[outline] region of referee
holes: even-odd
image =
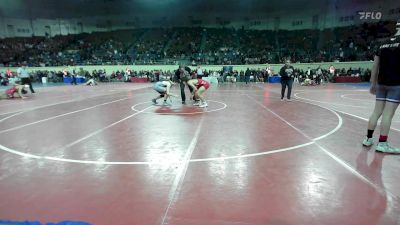
[[[31,79],[29,74],[27,70],[26,69],[26,64],[24,63],[22,67],[18,68],[17,73],[19,78],[21,78],[21,85],[23,85],[28,84],[30,89],[31,93],[35,93],[34,88],[33,90]]]
[[[175,73],[176,78],[180,85],[181,94],[182,104],[186,104],[186,99],[185,90],[186,82],[191,79],[191,70],[189,67],[185,66],[180,66],[178,70]],[[191,94],[193,91],[193,90],[189,85],[188,87]]]
[[[281,101],[285,100],[284,99],[285,92],[286,88],[286,86],[288,87],[287,98],[288,101],[291,101],[291,95],[292,87],[294,80],[294,67],[290,65],[290,60],[286,60],[285,65],[281,68],[280,72],[282,89],[281,90]]]

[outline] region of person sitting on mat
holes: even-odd
[[[308,78],[307,78],[299,85],[304,86],[311,86],[309,85],[314,86],[316,85],[314,81]]]
[[[167,104],[167,101],[168,97],[173,96],[177,97],[176,96],[170,93],[170,89],[173,84],[174,86],[174,82],[173,82],[169,80],[167,81],[159,81],[154,84],[153,89],[159,93],[160,95],[152,100],[153,104],[157,104],[157,100],[163,98],[164,98],[164,104]]]
[[[25,97],[22,95],[28,92],[24,90],[25,86],[27,88],[31,87],[28,84],[24,85],[22,85],[18,83],[17,83],[10,88],[6,90],[2,93],[0,95],[0,99],[7,99],[16,97],[14,96],[15,92],[17,95],[17,97],[19,97],[23,99],[27,97]]]
[[[197,102],[193,104],[196,105],[202,108],[205,107],[209,106],[208,105],[204,98],[204,92],[209,88],[210,84],[206,80],[200,79],[192,79],[186,82],[193,90],[192,94],[196,99],[200,99],[200,102]]]
[[[85,85],[89,85],[92,86],[97,85],[97,82],[93,79],[95,78],[90,78],[85,84]]]

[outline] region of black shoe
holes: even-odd
[[[186,105],[186,102],[184,101],[181,102],[183,103],[181,104]]]

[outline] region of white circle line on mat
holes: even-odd
[[[170,165],[181,164],[182,161],[133,161],[121,161],[85,160],[81,160],[62,158],[46,156],[42,156],[26,153],[9,148],[0,144],[0,150],[1,150],[18,155],[28,158],[49,160],[53,161],[73,163],[84,164],[110,165]],[[262,152],[243,154],[244,155],[228,156],[216,157],[193,159],[187,161],[189,162],[203,162],[216,161],[245,158],[254,157],[295,150],[313,144],[317,141],[325,138],[331,135],[341,128],[343,121],[342,117],[338,113],[331,109],[315,104],[302,101],[304,103],[313,105],[318,107],[323,108],[333,113],[338,118],[338,122],[336,127],[327,133],[315,138],[308,142],[284,148],[275,149]]]
[[[222,107],[215,109],[209,110],[208,111],[206,107],[204,111],[193,112],[189,112],[185,113],[181,112],[175,112],[165,113],[159,112],[161,113],[153,112],[147,112],[145,111],[141,113],[149,114],[168,115],[187,115],[200,114],[214,112],[222,110],[226,108],[227,106],[228,105],[224,103],[219,101],[211,100],[207,100],[207,102],[214,102],[222,105]],[[140,102],[142,103],[138,103],[132,106],[131,109],[134,111],[142,111],[135,108],[138,107],[136,106],[152,103],[150,102]],[[170,107],[168,106],[159,106],[162,107]],[[157,106],[156,104],[155,106]]]

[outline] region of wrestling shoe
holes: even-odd
[[[379,142],[376,147],[376,151],[384,153],[399,154],[400,154],[400,149],[398,148],[391,147],[388,143],[389,142]]]
[[[208,104],[205,102],[201,104],[200,103],[199,107],[202,108],[208,107]]]
[[[374,144],[374,142],[373,138],[371,138],[365,137],[363,141],[362,142],[363,146],[369,147],[370,146]]]

